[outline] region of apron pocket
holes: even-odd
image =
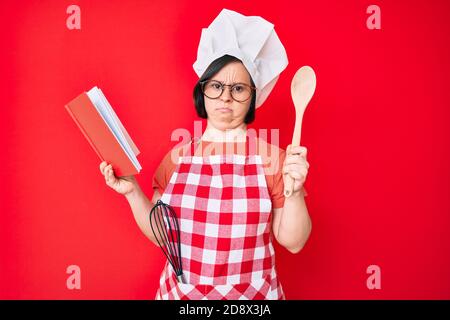
[[[270,274],[266,277],[249,283],[215,285],[199,284],[195,285],[187,283],[181,283],[177,281],[175,276],[176,290],[180,300],[199,300],[203,299],[214,300],[256,300],[273,299],[276,297],[272,297]]]

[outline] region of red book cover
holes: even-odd
[[[116,176],[125,176],[138,174],[139,170],[135,166],[130,158],[112,131],[91,101],[87,93],[84,92],[64,106],[83,134],[102,161],[106,161],[112,165]],[[122,131],[126,137],[126,141],[130,142],[129,137],[126,131]],[[132,144],[133,151],[135,151],[135,146]],[[121,126],[122,130],[125,129]]]

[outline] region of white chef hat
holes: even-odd
[[[228,54],[241,60],[255,83],[256,88],[256,108],[262,105],[275,85],[281,72],[286,68],[288,61],[286,52],[274,29],[274,25],[261,17],[257,16],[245,16],[239,13],[224,8],[209,26],[208,28],[203,28],[197,54],[197,59],[193,65],[195,71],[200,78],[213,60]]]

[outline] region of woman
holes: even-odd
[[[219,55],[212,62],[206,60],[206,69],[199,72],[201,76],[194,89],[194,103],[199,116],[207,119],[207,126],[200,140],[170,151],[163,160],[154,176],[153,184],[154,190],[152,201],[147,198],[134,177],[115,177],[112,166],[102,161],[100,168],[107,185],[126,197],[139,227],[150,240],[157,243],[151,231],[148,216],[151,209],[158,199],[172,206],[180,222],[183,266],[185,283],[178,282],[170,265],[166,262],[161,277],[156,299],[284,299],[284,294],[276,272],[272,237],[292,253],[300,252],[311,232],[311,223],[304,199],[304,185],[309,165],[306,159],[306,147],[288,147],[287,152],[277,149],[264,159],[259,153],[267,149],[264,141],[247,136],[247,125],[255,119],[255,109],[261,105],[273,87],[273,78],[269,88],[265,87],[257,76],[257,85],[249,72],[248,55],[241,59],[229,54]],[[283,191],[284,181],[289,176],[295,180],[293,195],[284,200]],[[282,170],[271,172],[262,164],[275,161]],[[248,18],[237,14],[233,18],[242,19]],[[264,97],[258,101],[258,93]],[[251,144],[256,147],[252,154]],[[231,14],[228,10],[220,14]],[[264,73],[260,70],[256,74]]]

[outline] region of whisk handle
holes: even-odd
[[[185,283],[184,274],[180,274],[182,275],[177,275],[177,279],[179,283]]]

